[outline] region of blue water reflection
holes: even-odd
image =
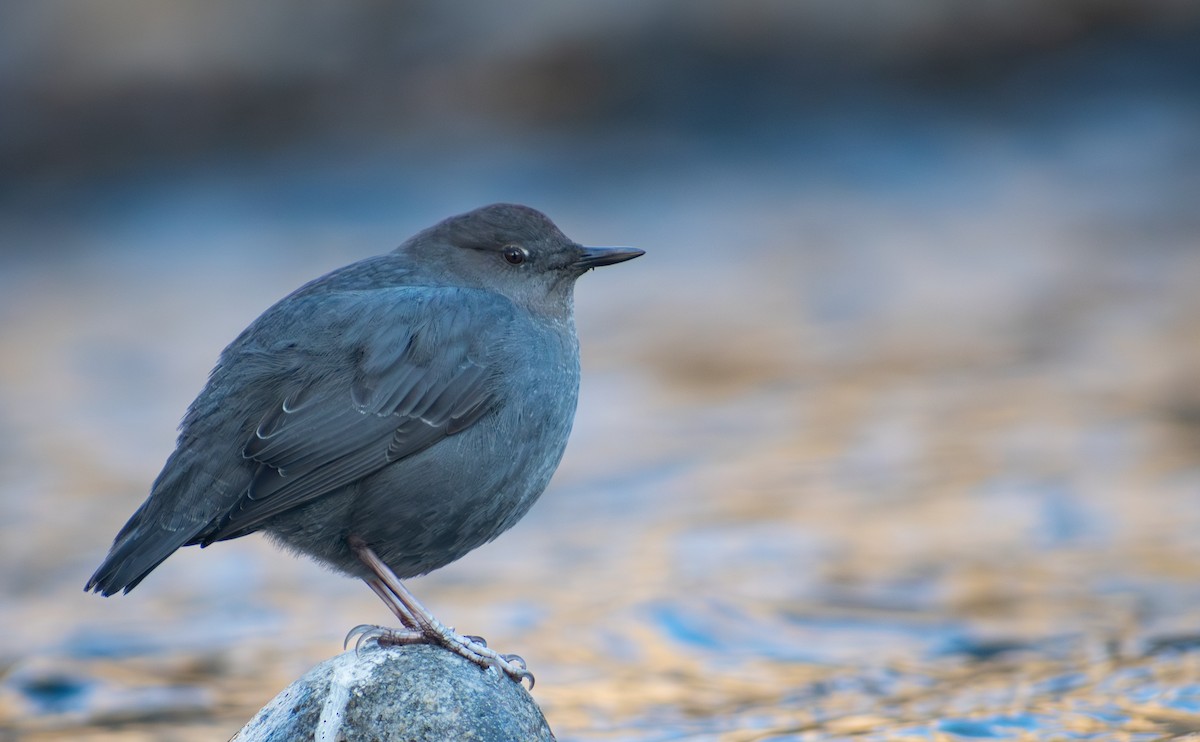
[[[585,276],[577,300],[586,372],[575,435],[552,489],[516,530],[417,586],[443,617],[523,654],[539,671],[538,695],[562,740],[995,738],[1149,739],[1187,731],[1200,709],[1195,673],[1200,574],[1194,539],[1200,521],[1195,287],[1200,284],[1200,47],[1195,22],[1120,23],[1086,19],[977,50],[923,43],[901,54],[882,42],[798,48],[789,15],[772,35],[747,17],[708,38],[697,30],[725,11],[648,4],[673,22],[622,5],[628,25],[560,38],[542,28],[474,50],[460,22],[429,5],[423,22],[451,24],[373,59],[363,80],[278,72],[288,83],[219,94],[189,78],[105,96],[66,84],[0,43],[0,93],[12,101],[0,135],[0,593],[1,709],[21,709],[20,724],[98,724],[110,713],[154,737],[163,718],[184,718],[197,739],[228,735],[281,685],[333,651],[350,625],[387,618],[361,587],[249,539],[175,556],[133,596],[105,601],[80,594],[83,580],[170,450],[173,427],[224,343],[275,299],[316,274],[389,248],[432,220],[494,200],[523,201],[548,211],[575,239],[645,247],[648,255],[625,274]],[[131,661],[167,696],[124,694]],[[171,126],[143,125],[137,106]]]

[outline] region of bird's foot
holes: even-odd
[[[534,675],[528,670],[526,662],[517,654],[501,654],[490,648],[482,637],[474,636],[463,636],[444,626],[435,626],[425,635],[428,641],[438,644],[486,669],[491,668],[503,673],[518,683],[522,683],[527,680],[529,689],[533,688],[535,680]]]
[[[365,642],[374,641],[380,646],[397,646],[415,644],[436,644],[465,658],[486,669],[493,668],[520,683],[528,680],[529,688],[533,688],[535,680],[523,658],[514,654],[501,654],[489,648],[483,637],[459,635],[449,628],[438,624],[426,627],[426,630],[384,627],[370,624],[362,624],[351,629],[344,641],[344,647],[348,647],[352,639],[357,654]]]
[[[527,668],[525,661],[517,655],[502,655],[489,648],[482,637],[461,635],[437,620],[404,586],[392,570],[360,539],[350,538],[349,544],[359,558],[375,575],[364,580],[401,621],[403,628],[389,629],[368,625],[355,627],[346,638],[347,644],[352,636],[357,636],[356,648],[368,639],[374,638],[379,644],[388,645],[423,643],[437,644],[486,669],[496,669],[521,684],[527,679],[531,690],[534,684],[534,676]]]
[[[361,648],[364,643],[372,640],[381,646],[395,646],[409,644],[425,643],[428,641],[423,633],[416,630],[404,628],[392,628],[369,624],[361,624],[350,630],[344,640],[343,649],[348,647],[351,639],[355,639],[354,644],[356,654],[360,653]]]

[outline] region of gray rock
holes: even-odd
[[[321,663],[276,696],[230,742],[278,742],[304,740],[319,742],[412,742],[420,740],[476,740],[481,742],[555,740],[540,710],[524,687],[494,670],[485,670],[452,652],[427,644],[383,648],[367,643],[360,653],[348,652]]]

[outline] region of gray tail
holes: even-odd
[[[189,540],[192,534],[186,529],[170,530],[147,519],[144,513],[147,505],[143,505],[130,519],[117,536],[106,558],[86,584],[85,591],[93,591],[108,597],[120,591],[128,593],[162,562]]]
[[[128,593],[170,555],[193,539],[204,526],[203,517],[191,519],[180,517],[181,513],[163,512],[165,503],[179,503],[173,493],[186,492],[197,486],[196,473],[192,467],[182,465],[177,460],[177,454],[173,454],[163,471],[155,482],[150,495],[118,533],[106,558],[87,582],[84,590],[109,596],[121,591]],[[206,479],[201,486],[210,484]]]

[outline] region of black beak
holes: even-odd
[[[626,247],[581,247],[579,256],[573,265],[578,268],[583,270],[620,263],[643,255],[644,251],[639,249]]]

